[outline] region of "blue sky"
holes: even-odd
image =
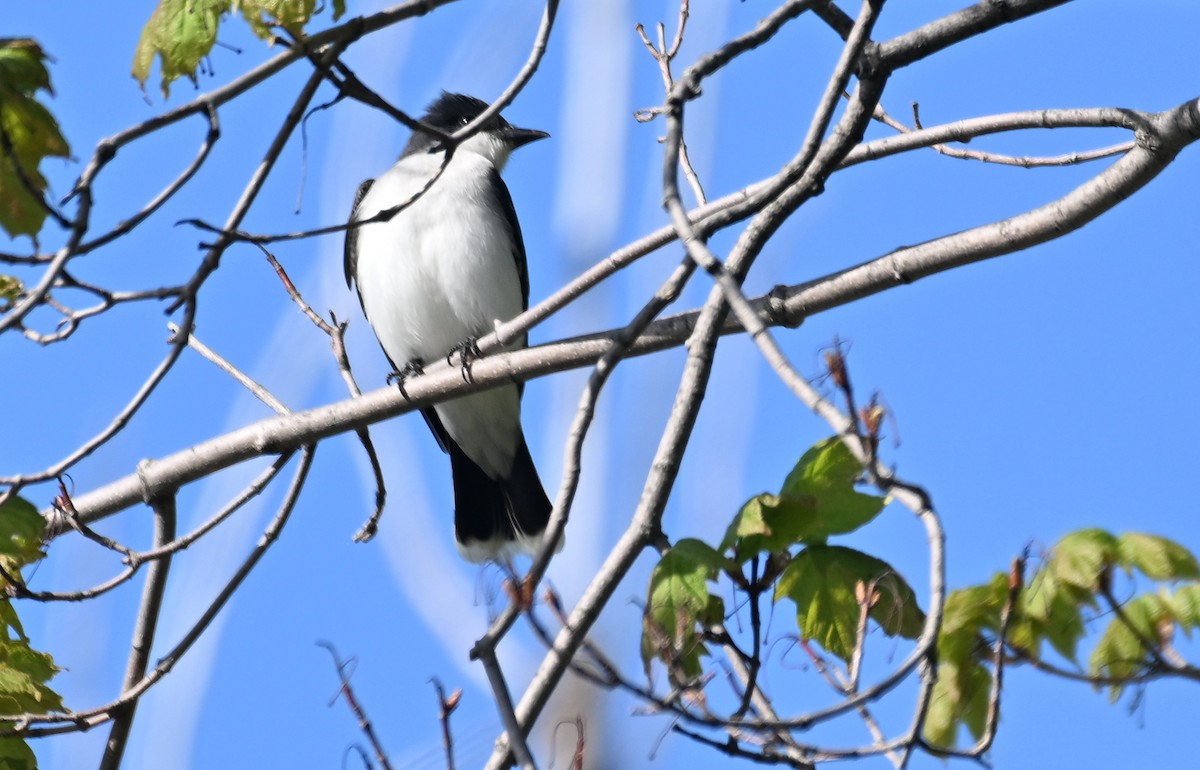
[[[1190,484],[1200,456],[1191,435],[1191,388],[1198,378],[1194,198],[1199,159],[1193,147],[1145,189],[1099,220],[1053,244],[932,278],[815,317],[777,338],[803,373],[818,374],[820,351],[836,337],[848,341],[852,374],[861,391],[881,390],[895,414],[886,459],[932,492],[947,528],[951,587],[983,581],[1031,542],[1036,552],[1080,526],[1161,533],[1200,551]],[[323,444],[306,495],[284,535],[201,643],[142,703],[125,767],[337,766],[358,732],[337,691],[323,639],[358,659],[354,682],[398,768],[441,766],[432,675],[467,692],[453,720],[462,767],[481,763],[499,726],[481,670],[467,661],[467,648],[485,626],[499,576],[461,562],[453,551],[447,464],[419,419],[406,416],[373,429],[389,479],[390,505],[373,544],[350,542],[370,507],[370,473],[352,439]],[[564,6],[545,63],[506,116],[554,136],[517,153],[505,175],[523,224],[535,301],[624,243],[661,226],[659,124],[636,124],[632,111],[661,102],[659,72],[634,35],[633,22],[675,24],[675,3],[614,1]],[[1164,110],[1198,95],[1193,43],[1200,11],[1190,3],[1093,0],[1044,13],[896,73],[883,104],[901,120],[918,100],[925,124],[1021,109],[1108,106]],[[752,292],[806,280],[913,243],[1022,212],[1060,196],[1104,166],[1027,170],[946,159],[927,150],[842,172],[770,242],[748,283]],[[98,430],[165,351],[162,308],[146,305],[86,325],[70,342],[44,350],[8,334],[1,343],[9,410],[0,473],[37,470]],[[669,535],[717,538],[741,501],[778,485],[800,452],[829,432],[785,391],[745,340],[729,339],[720,347],[713,381],[665,523]],[[714,79],[688,114],[691,154],[712,198],[765,176],[792,155],[838,49],[835,37],[806,18]],[[1144,766],[1178,766],[1192,754],[1195,684],[1156,682],[1136,705],[1019,669],[1008,676],[996,766],[1101,766],[1130,753]],[[190,83],[177,83],[166,105],[153,87],[145,98],[126,73],[149,4],[124,1],[71,8],[21,3],[6,9],[6,34],[35,36],[55,59],[53,109],[79,159],[100,139],[194,96]],[[416,112],[442,88],[494,98],[522,64],[541,12],[538,5],[463,3],[366,39],[346,57],[362,78],[402,107]],[[681,352],[625,363],[606,391],[586,452],[581,494],[551,580],[571,602],[631,514],[680,374]],[[202,296],[197,335],[272,389],[294,409],[345,397],[323,338],[298,314],[256,249],[232,249]],[[197,232],[171,224],[187,216],[222,221],[308,71],[300,66],[221,113],[224,136],[195,184],[132,237],[80,264],[83,275],[128,289],[189,275],[199,257]],[[308,120],[306,153],[293,141],[245,228],[268,233],[344,221],[356,183],[390,166],[408,134],[383,115],[346,103]],[[79,492],[132,472],[138,458],[162,456],[268,413],[198,356],[191,355],[122,436],[71,473]],[[107,701],[118,688],[140,588],[131,585],[93,604],[23,608],[32,637],[68,669],[54,681],[75,709]],[[175,561],[157,653],[174,644],[256,541],[282,491],[274,490]],[[628,716],[633,700],[581,690],[564,714],[585,711],[595,741],[588,754],[612,767],[723,766],[725,759],[664,733],[665,719]],[[382,387],[387,366],[342,281],[340,238],[281,244],[276,252],[312,305],[351,319],[350,352],[363,387]],[[204,127],[192,121],[120,154],[98,189],[97,217],[110,223],[126,215],[192,157]],[[533,331],[534,342],[623,324],[679,260],[677,247],[643,260]],[[561,473],[561,448],[584,374],[569,373],[529,383],[524,404],[528,443],[549,487]],[[891,561],[920,588],[927,570],[922,528],[896,506],[846,543]],[[695,0],[683,62],[753,25],[770,4]],[[89,586],[118,570],[108,555],[65,537],[36,575],[37,589]],[[595,637],[636,673],[638,612],[648,561],[621,586]],[[1104,130],[982,139],[971,146],[1026,155],[1092,148],[1126,138]],[[272,54],[233,22],[211,58],[210,89]],[[253,464],[185,490],[180,527],[194,526],[260,468]],[[92,766],[107,731],[36,743],[44,770]],[[960,7],[966,2],[891,3],[874,36],[881,40]],[[766,684],[824,702],[819,680],[787,656]],[[520,632],[504,652],[518,682],[540,658],[538,645]],[[144,546],[150,517],[129,510],[103,531]],[[886,728],[901,729],[911,708],[911,688],[877,709]],[[846,746],[869,738],[853,721],[810,737]],[[55,194],[67,192],[80,164],[49,163]],[[677,307],[695,306],[709,290],[698,278]],[[880,637],[875,652],[898,661],[902,649]],[[781,606],[771,632],[782,637],[790,620]],[[351,14],[375,9],[350,0]]]

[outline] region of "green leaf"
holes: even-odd
[[[1150,663],[1149,654],[1141,639],[1157,642],[1159,638],[1159,622],[1169,618],[1169,607],[1156,595],[1142,595],[1125,604],[1123,608],[1123,618],[1114,614],[1105,632],[1093,650],[1089,663],[1089,667],[1093,675],[1123,680],[1136,676]],[[1115,702],[1122,694],[1124,683],[1110,685],[1110,699]]]
[[[10,629],[16,632],[17,640],[28,643],[29,639],[26,636],[20,620],[10,602],[6,600],[0,600],[0,633],[2,633],[3,641],[10,641],[12,638],[9,633]]]
[[[24,287],[21,281],[14,276],[4,274],[0,274],[0,311],[7,309],[8,305],[20,298],[24,291]]]
[[[1190,636],[1190,631],[1200,626],[1200,584],[1189,584],[1178,588],[1173,592],[1164,594],[1163,600],[1177,624]]]
[[[33,505],[18,496],[13,496],[0,507],[0,559],[8,571],[16,570],[41,558],[45,522]]]
[[[169,84],[184,75],[195,82],[195,72],[201,61],[212,50],[222,18],[236,9],[249,24],[254,34],[265,40],[273,40],[276,34],[275,26],[282,27],[295,36],[301,37],[316,8],[316,0],[160,0],[144,28],[134,56],[132,74],[144,89],[156,55],[161,61],[162,89],[164,98],[168,96]],[[345,13],[345,0],[334,0],[332,7],[335,22]]]
[[[1078,644],[1086,632],[1081,609],[1083,605],[1094,606],[1094,601],[1091,594],[1061,581],[1049,570],[1043,569],[1038,572],[1022,592],[1017,607],[1017,618],[1027,621],[1031,636],[1028,643],[1018,645],[1036,659],[1041,657],[1040,644],[1043,639],[1049,642],[1056,652],[1072,662],[1077,660]],[[1009,638],[1016,644],[1016,636]]]
[[[1007,575],[1001,573],[997,573],[989,583],[957,590],[950,593],[946,601],[943,613],[942,638],[964,634],[970,637],[977,636],[982,629],[998,630],[1000,614],[1008,593]]]
[[[61,696],[46,684],[60,671],[50,655],[32,648],[11,600],[0,597],[0,714],[65,712]],[[11,574],[40,557],[44,522],[34,506],[15,494],[0,506],[0,561]],[[0,737],[0,770],[36,770],[36,758],[23,739],[12,737]]]
[[[1200,577],[1200,568],[1195,557],[1182,545],[1163,537],[1140,533],[1126,533],[1117,538],[1117,563],[1126,568],[1136,568],[1152,579],[1157,580],[1174,580]]]
[[[815,501],[817,522],[803,537],[805,543],[821,542],[831,535],[851,532],[866,524],[881,512],[886,502],[884,498],[859,492],[853,487],[864,467],[838,437],[831,437],[816,444],[803,455],[785,480],[780,495],[787,498]]]
[[[764,552],[769,553],[784,551],[801,540],[807,532],[811,532],[817,523],[815,516],[815,502],[810,498],[786,497],[763,493],[748,501],[734,518],[721,543],[720,550],[725,552],[732,548],[736,562],[743,563],[753,555]]]
[[[724,623],[725,619],[725,607],[723,599],[719,596],[714,595],[710,595],[706,610],[700,615],[700,620],[704,625],[711,626]]]
[[[270,40],[277,33],[271,28],[275,25],[282,26],[294,34],[301,33],[311,17],[315,7],[315,0],[239,0],[240,11],[249,23],[255,34],[264,40]]]
[[[9,646],[5,652],[7,665],[23,673],[33,681],[40,684],[48,681],[61,670],[55,665],[52,657],[48,654],[32,649],[26,642],[20,642]]]
[[[944,608],[942,629],[938,641],[938,673],[924,730],[925,737],[932,745],[946,747],[955,745],[959,727],[964,725],[978,738],[986,724],[987,705],[992,679],[990,664],[992,652],[982,633],[986,628],[996,634],[1000,626],[1000,617],[1009,595],[1009,576],[1005,573],[996,573],[987,583],[954,591],[948,595]],[[1021,623],[1019,616],[1010,628],[1010,633],[1020,631],[1035,651],[1038,645],[1030,641],[1037,635],[1036,620],[1027,619]]]
[[[160,0],[144,27],[134,55],[132,73],[144,90],[155,56],[160,59],[162,93],[165,99],[169,94],[169,85],[184,75],[195,82],[195,70],[214,45],[220,20],[231,8],[232,0]]]
[[[948,748],[955,746],[959,725],[966,725],[976,740],[981,737],[986,726],[988,700],[992,683],[992,674],[987,668],[975,662],[961,664],[942,662],[938,668],[938,676],[934,686],[923,729],[925,739],[933,746]]]
[[[932,691],[923,727],[924,738],[931,746],[948,748],[955,746],[959,714],[956,694],[953,685],[951,673],[946,665],[942,664],[938,668],[939,674]]]
[[[1086,631],[1080,606],[1072,603],[1060,594],[1055,597],[1052,616],[1042,624],[1042,634],[1060,656],[1073,662],[1078,661],[1078,645]]]
[[[1117,539],[1109,533],[1099,529],[1085,529],[1067,535],[1056,544],[1047,565],[1056,577],[1067,584],[1079,587],[1093,592],[1097,590],[1100,575],[1109,566],[1115,562],[1117,555]]]
[[[702,567],[706,568],[709,575],[727,567],[729,563],[716,549],[704,542],[694,538],[685,538],[676,542],[666,556],[664,556],[664,562],[668,557],[674,562],[685,568],[689,565],[697,568]]]
[[[925,618],[910,587],[887,563],[861,552],[843,547],[818,545],[806,548],[791,561],[776,584],[775,601],[785,597],[796,603],[798,625],[802,637],[816,641],[826,650],[847,661],[855,648],[860,607],[856,594],[857,584],[875,585],[877,597],[868,615],[889,635],[914,638],[921,633]]]
[[[27,38],[0,39],[0,83],[4,83],[17,91],[28,95],[43,89],[53,94],[50,77],[43,63],[49,58],[35,41]]]
[[[35,97],[41,89],[53,94],[45,62],[48,58],[35,41],[28,39],[0,39],[0,226],[12,236],[35,235],[41,230],[47,214],[43,199],[47,184],[39,169],[44,157],[69,157],[69,147],[52,115]],[[15,298],[12,280],[6,283],[0,298],[9,301]],[[15,287],[19,294],[19,281]]]
[[[37,762],[34,754],[24,739],[8,736],[0,737],[0,770],[37,770]]]
[[[707,582],[727,562],[715,549],[698,540],[682,539],[664,555],[651,574],[644,620],[641,649],[644,664],[648,667],[653,658],[664,660],[672,674],[682,673],[684,680],[698,677],[702,671],[701,658],[708,652],[699,641],[695,625],[712,610]]]
[[[7,714],[59,711],[63,711],[63,704],[60,696],[44,684],[59,671],[48,654],[31,649],[25,640],[9,640],[0,644],[0,713]]]

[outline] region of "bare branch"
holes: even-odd
[[[303,298],[283,267],[267,249],[260,245],[261,249],[283,284],[287,293],[314,325],[329,336],[333,355],[339,370],[351,396],[356,397],[363,395],[353,375],[344,342],[344,336],[347,322],[338,322],[331,312],[332,324],[321,318]],[[376,486],[375,506],[367,521],[354,536],[355,542],[366,542],[373,538],[384,509],[387,493],[381,465],[368,429],[364,427],[355,431],[366,453],[373,472]]]
[[[438,696],[439,708],[439,720],[442,727],[443,744],[447,761],[447,770],[455,770],[452,733],[450,727],[450,716],[457,707],[462,695],[462,689],[456,689],[448,698],[441,683],[436,677],[431,680]]]
[[[365,711],[359,703],[350,684],[349,676],[346,671],[350,663],[341,659],[332,643],[323,641],[318,642],[319,646],[325,647],[331,654],[339,679],[339,693],[343,696],[352,712],[359,722],[359,726],[371,745],[376,759],[384,770],[391,770],[390,760],[377,736],[373,726]]]
[[[1133,150],[1104,171],[1055,202],[1015,217],[898,250],[866,263],[796,286],[777,289],[751,302],[764,324],[796,326],[807,316],[962,265],[1017,251],[1079,228],[1149,182],[1200,132],[1200,101],[1192,101],[1149,118],[1154,141]],[[464,382],[457,368],[437,363],[408,385],[408,401],[389,387],[370,392],[361,397],[298,413],[294,418],[268,418],[147,465],[142,474],[154,488],[173,488],[259,454],[276,453],[426,406],[442,398],[469,393],[503,382],[533,378],[594,362],[608,350],[615,331],[486,357],[472,365],[472,382]],[[136,476],[129,476],[74,499],[84,521],[89,522],[141,501],[141,488]],[[637,357],[682,343],[693,331],[699,315],[694,311],[653,322],[630,347],[628,355]],[[732,322],[721,331],[732,333],[742,329]]]
[[[278,414],[283,415],[290,414],[291,410],[269,391],[222,356],[203,343],[193,333],[186,336],[188,346],[230,376],[248,391]],[[168,324],[169,330],[178,337],[182,332],[175,324]]]
[[[156,561],[149,567],[134,632],[122,690],[127,692],[145,676],[158,624],[170,562],[168,556]],[[113,722],[100,765],[100,770],[116,770],[120,767],[138,703],[137,699],[131,699],[113,712]],[[176,526],[176,502],[173,495],[152,501],[155,516],[154,545],[159,548],[174,539]]]
[[[17,735],[25,737],[36,737],[85,730],[111,720],[127,705],[134,702],[172,670],[174,666],[201,636],[278,537],[294,509],[307,477],[315,451],[314,446],[304,446],[296,473],[276,515],[264,531],[258,543],[215,598],[177,644],[134,684],[123,689],[119,697],[110,703],[100,707],[68,714],[21,714],[0,716],[0,723],[11,724],[13,728],[0,731],[0,735]],[[147,494],[154,500],[161,495],[151,495],[147,487]],[[30,727],[34,724],[46,724],[46,727]]]
[[[507,742],[522,770],[537,770],[526,741],[526,735],[518,720],[504,676],[492,647],[483,647],[477,656],[486,671],[495,702],[506,730]]]
[[[76,254],[82,255],[101,247],[130,232],[156,211],[189,182],[206,160],[212,148],[220,137],[220,126],[215,101],[199,101],[198,105],[208,120],[208,131],[195,158],[180,174],[138,212],[121,222],[109,232],[80,245]]]
[[[1129,141],[1090,151],[1076,152],[1050,157],[1016,156],[952,147],[942,143],[930,145],[930,148],[945,156],[959,159],[976,160],[987,163],[1016,166],[1026,168],[1073,165],[1121,154],[1135,147],[1135,142]],[[918,104],[914,101],[912,106],[915,129],[907,126],[891,116],[880,106],[876,107],[874,118],[904,134],[923,129],[920,118]]]

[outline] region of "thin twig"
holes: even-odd
[[[332,643],[325,641],[319,641],[318,645],[327,649],[332,656],[339,680],[339,691],[359,723],[359,726],[374,750],[376,759],[384,770],[391,770],[390,761],[377,736],[373,726],[365,711],[359,703],[350,684],[349,676],[346,671],[350,663],[341,659]],[[452,765],[448,770],[453,770]]]
[[[1016,156],[977,150],[952,147],[944,143],[932,144],[928,147],[948,157],[973,160],[994,164],[1016,166],[1027,168],[1054,166],[1076,165],[1125,153],[1135,146],[1135,140],[1125,142],[1089,151],[1075,152],[1054,156]],[[923,129],[920,119],[917,101],[912,103],[914,128],[906,125],[889,114],[881,105],[877,105],[873,118],[904,134]]]
[[[358,398],[362,393],[353,375],[344,339],[347,322],[341,322],[331,313],[331,323],[324,320],[304,299],[281,264],[261,243],[260,248],[281,281],[288,295],[316,327],[329,336],[333,355],[343,379],[351,396]],[[382,468],[368,428],[364,426],[355,431],[371,466],[376,485],[375,506],[367,520],[353,538],[355,542],[367,542],[375,536],[385,506],[387,493]]]
[[[440,681],[435,676],[431,681],[437,694],[439,706],[439,721],[441,725],[443,742],[447,763],[447,770],[455,770],[452,733],[450,726],[450,716],[457,707],[462,696],[461,688],[447,696]]]
[[[230,376],[248,391],[278,414],[284,415],[293,413],[281,401],[263,386],[219,354],[200,341],[193,332],[186,337],[188,346]],[[181,335],[181,330],[173,324],[168,324],[169,330],[176,336]]]
[[[216,104],[201,98],[196,103],[208,121],[208,130],[199,150],[189,165],[157,195],[132,216],[120,222],[110,231],[80,245],[76,254],[81,255],[95,250],[130,232],[155,212],[189,182],[204,163],[221,134]]]
[[[154,391],[174,365],[187,342],[186,338],[192,330],[196,310],[195,295],[208,276],[218,267],[220,257],[230,243],[224,241],[210,249],[193,276],[184,283],[179,294],[167,311],[172,313],[182,305],[184,312],[178,327],[184,330],[183,336],[175,335],[167,355],[129,402],[105,429],[43,473],[24,477],[22,483],[56,477],[104,444],[123,428]],[[226,229],[235,229],[245,216],[274,164],[321,81],[318,73],[310,76],[228,219]],[[91,181],[115,151],[115,143],[99,149],[72,193],[80,198],[76,226],[68,243],[56,256],[43,281],[47,289],[70,256],[76,252],[88,219],[92,198]],[[19,306],[0,320],[0,333],[8,321],[18,322],[33,306],[29,304],[23,312]],[[336,56],[345,44],[332,46],[327,55]],[[26,302],[38,294],[36,288]]]

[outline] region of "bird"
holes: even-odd
[[[376,179],[362,182],[355,194],[350,223],[366,222],[346,230],[344,268],[348,288],[354,285],[366,317],[403,388],[405,378],[421,372],[425,363],[459,353],[465,374],[477,338],[528,308],[529,286],[526,252],[512,197],[500,174],[515,149],[550,136],[544,131],[515,127],[497,113],[447,155],[446,143],[434,134],[415,129],[396,164]],[[537,554],[552,509],[527,446],[520,419],[523,384],[511,383],[440,403],[420,411],[442,450],[449,455],[454,496],[455,539],[459,553],[470,562],[509,562],[516,553]],[[428,107],[420,122],[450,134],[482,115],[488,104],[472,96],[443,92]],[[412,201],[390,217],[380,214]],[[509,349],[527,346],[524,334]]]

